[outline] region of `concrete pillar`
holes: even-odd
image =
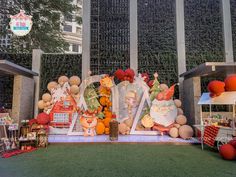
[[[20,75],[15,75],[17,76],[14,76],[13,95],[12,114],[12,118],[18,122],[19,122],[24,119],[31,119],[33,116],[33,112],[34,106],[33,101],[34,103],[34,79]]]
[[[233,52],[232,35],[231,15],[230,4],[230,0],[222,0],[221,2],[222,6],[223,22],[224,40],[225,59],[226,62],[234,62]]]
[[[138,17],[137,13],[138,9],[137,0],[130,0],[130,68],[134,69],[134,71],[138,72]]]
[[[194,78],[190,78],[183,81],[183,97],[184,101],[183,103],[184,109],[184,113],[185,115],[188,119],[188,124],[192,125],[196,124],[200,124],[200,107],[198,104],[198,102],[201,96],[201,78],[199,77],[192,77]]]
[[[91,31],[90,19],[91,11],[91,0],[87,0],[83,1],[83,23],[82,34],[83,38],[82,47],[82,79],[85,79],[88,75],[89,70],[90,72],[90,51]]]
[[[40,89],[40,78],[41,59],[43,52],[41,49],[33,49],[32,60],[32,71],[33,71],[39,74],[37,75],[39,76],[34,76],[35,86],[34,103],[34,115],[35,117],[38,113],[38,108],[37,104],[40,99],[39,97]]]
[[[176,25],[177,45],[177,49],[178,67],[178,75],[182,74],[182,73],[186,72],[186,60],[185,43],[185,35],[184,18],[184,0],[176,0]],[[180,98],[183,102],[183,78],[180,78],[179,76],[179,90]]]

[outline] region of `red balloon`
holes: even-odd
[[[235,158],[235,150],[233,146],[229,144],[225,144],[221,146],[220,145],[219,151],[221,156],[226,160],[234,160]]]
[[[151,80],[148,82],[148,86],[151,88],[153,85],[154,80]]]
[[[225,90],[228,91],[236,91],[236,74],[232,74],[234,75],[230,75],[226,77],[225,82]]]
[[[209,95],[212,97],[220,96],[219,95],[225,91],[225,83],[221,81],[215,80],[213,81],[212,81],[208,84],[207,88],[208,86],[208,90],[211,94]]]
[[[232,145],[236,150],[236,138],[232,139],[234,140],[229,141],[228,145],[229,144]]]
[[[142,73],[141,76],[146,79],[143,80],[147,83],[148,83],[150,79],[148,73]]]
[[[37,123],[43,125],[47,125],[50,121],[50,119],[49,115],[43,112],[39,114],[38,114],[37,118],[35,119],[37,119]]]
[[[125,73],[122,69],[118,69],[114,74],[119,80],[123,80],[125,75]]]

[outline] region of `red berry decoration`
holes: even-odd
[[[118,77],[116,78],[122,81],[123,79],[124,81],[125,73],[122,69],[119,69],[114,73],[115,77]]]
[[[151,88],[153,86],[154,80],[150,80],[148,83],[148,86]]]
[[[145,82],[148,83],[150,79],[148,73],[142,73],[141,75],[144,79]]]
[[[125,74],[132,78],[134,78],[135,74],[134,70],[129,68],[130,69],[126,69],[125,72]]]
[[[49,115],[43,112],[39,114],[38,114],[37,118],[35,119],[37,119],[37,123],[41,125],[46,125],[50,122],[50,118]]]
[[[230,144],[225,144],[221,146],[220,145],[219,151],[221,156],[226,160],[234,160],[235,158],[235,151],[234,147]]]

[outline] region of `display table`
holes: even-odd
[[[201,94],[201,77],[206,76],[222,75],[222,76],[231,74],[236,73],[236,62],[229,63],[223,62],[206,62],[186,72],[181,74],[180,77],[184,77],[183,88],[183,100],[184,111],[187,118],[188,116],[188,122],[192,125],[196,124],[200,124],[200,108],[198,105],[198,101],[200,100]]]
[[[20,122],[20,120],[25,119],[32,118],[33,114],[34,102],[34,81],[33,76],[37,76],[38,74],[30,70],[18,65],[6,60],[0,60],[0,75],[13,75],[14,77],[13,94],[12,113],[11,117],[18,122]]]

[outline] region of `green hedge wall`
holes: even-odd
[[[91,0],[91,55],[90,68],[93,75],[100,74],[113,74],[115,70],[120,68],[125,69],[129,68],[130,63],[129,44],[129,0]]]
[[[145,0],[138,0],[138,72],[148,72],[153,80],[152,74],[157,71],[159,75],[159,80],[163,83],[170,85],[178,82],[178,67],[177,62],[176,39],[176,24],[175,17],[176,19],[175,10],[175,0]],[[178,97],[178,90],[176,93],[176,97]]]
[[[1,73],[0,75],[0,106],[3,106],[7,108],[11,108],[12,106],[13,88],[13,76],[1,76]],[[0,59],[2,59],[7,60],[24,67],[28,69],[31,69],[32,63],[32,55],[30,54],[14,54],[0,53]]]
[[[42,55],[41,66],[41,71],[40,78],[41,76],[40,89],[40,95],[41,95],[46,92],[47,92],[47,84],[51,81],[57,81],[58,77],[62,75],[66,75],[68,77],[75,75],[79,76],[81,79],[82,67],[82,55],[80,54],[44,54]]]
[[[223,26],[221,10],[221,4],[220,0],[185,0],[185,5],[184,9],[185,13],[185,29],[186,51],[186,66],[188,70],[197,66],[198,65],[207,61],[224,61],[224,53],[223,30]],[[214,78],[218,78],[218,76],[211,78],[202,78],[202,91],[206,91],[207,83]]]
[[[234,61],[236,62],[236,0],[230,0],[231,10],[231,18],[232,30],[233,46]]]

